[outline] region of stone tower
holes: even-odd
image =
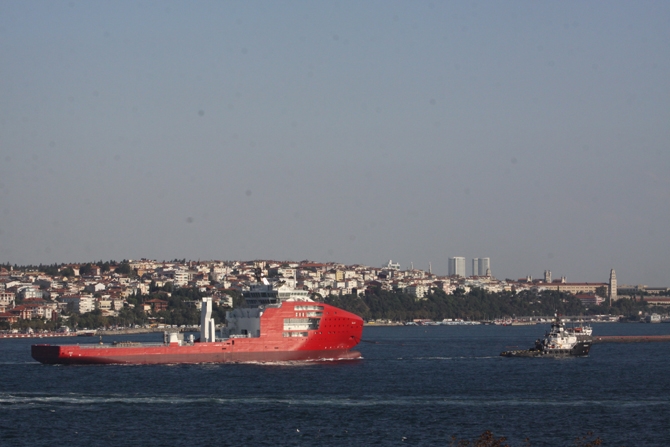
[[[611,269],[609,281],[609,291],[608,295],[610,307],[612,305],[612,301],[617,299],[617,281],[615,271],[614,269]]]

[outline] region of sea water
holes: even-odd
[[[514,446],[522,446],[527,437],[532,446],[575,446],[575,439],[591,434],[611,446],[662,446],[670,444],[670,343],[597,344],[586,358],[544,359],[499,357],[501,350],[528,348],[550,327],[546,325],[514,327],[476,326],[366,327],[358,349],[365,358],[353,361],[264,364],[141,365],[128,366],[112,365],[78,366],[41,365],[30,358],[30,346],[40,339],[0,339],[0,446],[150,446],[154,445],[221,446],[358,446],[379,445],[448,446],[455,439],[474,439],[487,429]],[[650,335],[670,333],[670,324],[634,324],[594,324],[594,335]],[[130,336],[105,337],[105,341],[161,341],[161,333]],[[98,342],[97,338],[70,338],[48,339],[48,343]]]

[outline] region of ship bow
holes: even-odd
[[[40,344],[36,345],[31,345],[31,354],[33,358],[41,363],[46,364],[53,364],[60,363],[60,346],[57,346],[45,344]]]

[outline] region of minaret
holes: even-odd
[[[609,303],[610,307],[612,305],[612,301],[617,299],[617,281],[615,271],[614,269],[611,269],[609,281],[609,291],[608,295],[609,299]]]

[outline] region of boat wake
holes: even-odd
[[[242,365],[251,365],[291,367],[300,366],[313,366],[321,364],[326,364],[355,361],[359,361],[363,359],[363,357],[359,357],[357,358],[325,358],[304,360],[284,361],[251,361],[228,363],[227,365],[233,364]],[[227,364],[217,364],[217,366],[224,366]]]
[[[470,360],[497,359],[499,356],[431,356],[429,357],[400,357],[396,360]]]
[[[153,405],[157,406],[172,405],[220,405],[224,406],[237,405],[283,405],[347,407],[420,407],[428,404],[449,407],[548,407],[583,407],[622,408],[661,407],[670,408],[670,398],[654,398],[635,400],[612,399],[608,400],[594,400],[578,399],[566,400],[507,398],[496,398],[489,396],[475,399],[471,397],[409,396],[396,397],[369,395],[352,398],[331,398],[323,396],[311,396],[288,398],[248,397],[216,398],[205,396],[180,396],[158,395],[149,396],[99,395],[77,394],[55,395],[0,393],[0,404],[6,408],[20,409],[25,407],[36,408],[42,407],[67,409],[71,406],[76,409],[83,405],[88,406],[111,405]]]
[[[0,362],[0,365],[21,365],[34,364],[38,364],[38,362],[34,361],[7,361],[3,362]]]

